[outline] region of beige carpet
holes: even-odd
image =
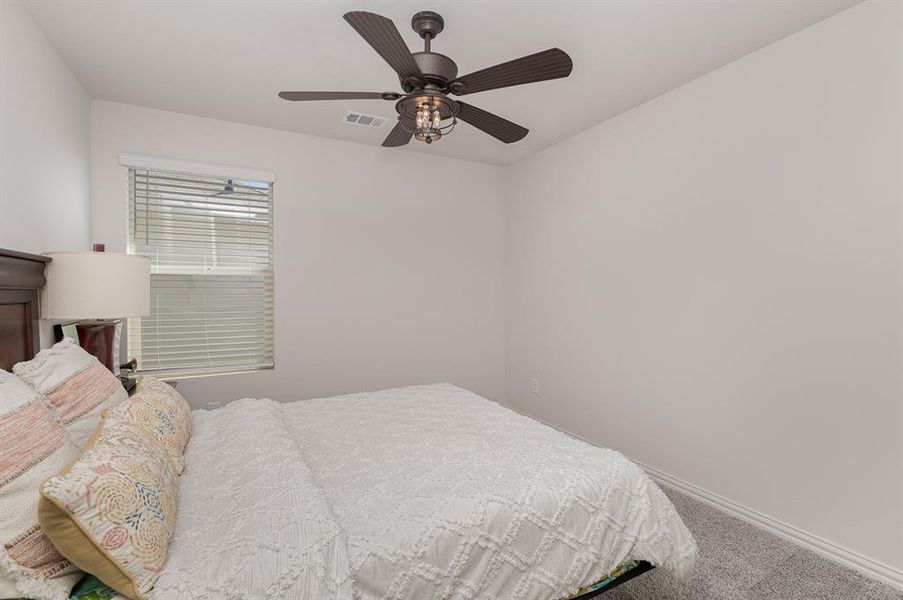
[[[902,600],[903,593],[857,573],[677,492],[665,489],[699,544],[700,558],[693,580],[681,586],[666,572],[656,569],[598,597],[605,600]]]

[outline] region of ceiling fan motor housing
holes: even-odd
[[[453,80],[457,77],[458,69],[456,63],[450,58],[442,54],[433,52],[414,52],[412,56],[420,69],[427,83],[436,85],[439,89],[447,91],[449,82]],[[418,88],[416,85],[399,77],[402,88],[405,92],[409,93]]]

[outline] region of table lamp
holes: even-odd
[[[119,359],[113,352],[116,322],[120,318],[146,316],[150,315],[150,260],[146,257],[121,253],[93,252],[55,252],[47,254],[53,259],[46,265],[46,284],[41,297],[41,315],[43,319],[76,321],[80,346],[93,355],[112,372]]]

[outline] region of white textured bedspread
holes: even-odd
[[[281,405],[273,401],[244,399],[213,411],[194,411],[191,439],[186,449],[186,470],[181,477],[175,533],[170,545],[167,564],[150,595],[151,600],[352,599],[349,565],[344,535],[283,418]]]
[[[266,400],[242,400],[215,411],[197,411],[187,454],[188,469],[182,478],[177,526],[167,567],[153,593],[155,599],[182,598],[329,598],[437,600],[560,599],[600,579],[625,560],[642,559],[685,576],[692,570],[697,552],[695,542],[666,497],[641,469],[616,452],[587,444],[450,384],[438,384],[282,404]]]

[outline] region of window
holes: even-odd
[[[167,377],[188,376],[272,368],[274,364],[273,311],[273,256],[272,183],[266,182],[129,167],[129,252],[151,258],[151,316],[128,319],[128,356],[137,358],[140,371]]]

